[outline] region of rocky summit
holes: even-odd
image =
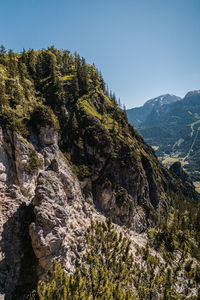
[[[118,105],[115,96],[107,91],[101,74],[76,53],[72,56],[69,51],[51,47],[47,49],[25,51],[20,54],[1,48],[0,55],[0,236],[0,299],[175,299],[198,299],[200,274],[199,261],[199,196],[189,178],[178,164],[169,170],[162,165],[151,148],[128,122],[126,114]]]

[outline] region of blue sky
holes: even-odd
[[[129,108],[141,105],[149,99],[165,93],[172,93],[183,97],[188,90],[200,89],[200,0],[70,0],[2,0],[0,12],[0,44],[4,44],[6,48],[18,51],[31,48],[38,49],[54,45],[58,48],[69,49],[72,53],[76,51],[89,62],[95,64],[102,73],[105,80],[109,87],[121,100]]]

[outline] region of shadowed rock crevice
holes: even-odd
[[[149,160],[142,154],[141,155],[141,159],[143,167],[145,172],[149,187],[149,195],[150,201],[154,208],[156,209],[158,205],[159,201],[157,186],[156,180],[155,178],[154,171]]]
[[[23,211],[24,213],[21,225],[21,244],[23,251],[24,251],[23,256],[21,263],[20,274],[17,284],[17,286],[12,299],[25,299],[25,296],[29,294],[36,287],[38,279],[37,274],[37,261],[38,261],[33,251],[31,239],[29,233],[29,225],[33,222],[35,221],[34,207],[31,203],[30,205],[26,206],[23,207]]]
[[[25,295],[29,294],[36,286],[37,282],[36,268],[37,262],[35,255],[32,248],[31,241],[28,230],[29,224],[35,220],[35,216],[33,211],[33,207],[31,204],[27,206],[25,203],[22,203],[14,214],[7,221],[3,226],[3,230],[1,243],[1,247],[4,253],[4,259],[5,260],[1,261],[0,270],[1,275],[5,274],[4,275],[4,286],[2,286],[2,290],[5,295],[5,300],[20,300],[25,299]]]
[[[198,200],[198,198],[196,194],[195,188],[192,181],[191,180],[189,176],[183,169],[180,162],[175,162],[175,163],[171,165],[170,170],[174,177],[175,177],[180,180],[181,180],[183,187],[182,186],[182,191],[185,196],[193,199]]]

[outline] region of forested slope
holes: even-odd
[[[56,262],[53,267],[58,268],[59,291],[49,277],[50,287],[46,287],[45,283],[38,283],[38,293],[41,299],[84,299],[88,297],[122,299],[150,299],[154,297],[166,299],[177,299],[185,297],[197,297],[199,282],[199,211],[198,196],[192,183],[187,176],[180,176],[179,166],[170,171],[161,164],[152,149],[128,122],[126,114],[118,105],[114,94],[108,92],[101,74],[94,66],[87,63],[76,53],[72,56],[68,50],[58,50],[54,47],[40,50],[30,50],[15,54],[11,49],[7,52],[1,46],[0,57],[0,71],[1,177],[1,244],[2,262],[0,269],[2,275],[0,279],[1,291],[10,299],[22,299],[37,283],[37,279],[44,279],[49,270],[54,259],[60,261],[63,267],[68,273],[76,272],[70,279]],[[130,241],[138,233],[142,234],[143,246],[132,241],[129,243],[112,230],[121,231]],[[118,256],[121,263],[115,266],[105,265],[103,270],[98,262],[112,254],[111,260],[114,265]],[[101,284],[108,288],[102,290],[97,288],[98,275],[102,279]],[[25,276],[29,268],[29,256],[32,257],[32,274]],[[107,216],[111,216],[116,228],[112,228],[110,221],[104,222]],[[105,248],[104,240],[108,231],[109,245]],[[137,247],[138,263],[136,258],[132,261],[132,257]],[[101,223],[95,224],[90,221],[99,219]],[[100,252],[98,256],[94,254],[98,247]],[[162,277],[161,273],[166,269],[166,276]],[[55,296],[56,289],[62,294]],[[112,245],[116,246],[117,252],[113,251]],[[182,287],[180,277],[184,278]],[[130,274],[125,275],[128,267]],[[156,254],[162,258],[153,258]],[[9,202],[9,209],[4,209]],[[155,281],[150,275],[155,274]],[[74,283],[69,285],[69,279]]]

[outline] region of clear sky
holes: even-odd
[[[54,45],[58,48],[69,49],[72,53],[76,51],[89,62],[95,64],[102,73],[105,80],[109,87],[121,100],[129,108],[142,105],[147,100],[165,93],[172,93],[183,97],[188,90],[200,89],[200,0],[2,0],[0,8],[0,44],[4,44],[6,48],[20,51],[31,48],[38,49]]]

